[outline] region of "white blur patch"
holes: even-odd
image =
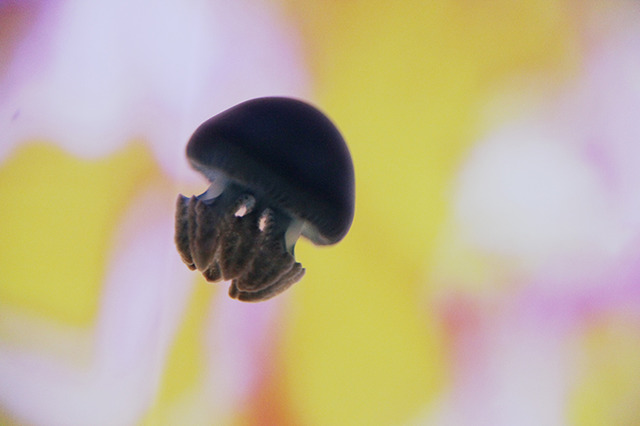
[[[582,251],[583,247],[601,246],[608,227],[607,196],[596,170],[581,158],[561,137],[545,132],[543,128],[527,123],[515,123],[494,133],[478,145],[471,155],[460,176],[454,198],[455,218],[462,232],[472,245],[486,251],[518,257],[535,262],[553,256]]]
[[[10,124],[4,127],[0,149],[1,162],[17,144],[38,140],[51,142],[80,157],[95,158],[110,154],[133,140],[140,140],[149,144],[158,162],[171,177],[200,182],[202,177],[189,169],[184,153],[188,138],[201,122],[215,114],[248,98],[271,95],[305,96],[308,87],[307,76],[296,34],[280,14],[276,6],[248,0],[230,2],[197,0],[187,2],[172,0],[150,4],[142,0],[98,2],[69,0],[58,2],[47,10],[42,22],[27,34],[0,85],[6,96],[0,97],[0,119]]]

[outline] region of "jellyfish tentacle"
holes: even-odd
[[[222,272],[218,261],[214,259],[214,260],[211,264],[208,269],[202,272],[205,279],[209,282],[217,282],[222,280]]]
[[[233,298],[234,299],[238,298],[240,291],[237,286],[237,279],[233,279],[231,284],[229,288],[228,293],[229,297]]]
[[[288,247],[286,236],[295,220],[277,209],[266,207],[240,186],[231,184],[216,197],[194,196],[190,198],[180,196],[177,201],[176,224],[176,243],[183,261],[191,268],[200,270],[207,281],[216,282],[222,279],[233,280],[229,289],[229,296],[245,301],[256,301],[268,299],[278,294],[300,280],[305,272],[300,263],[296,262],[293,253],[293,247]]]
[[[234,294],[230,291],[229,295],[241,301],[250,302],[257,302],[267,300],[283,292],[302,279],[305,274],[306,270],[302,267],[300,263],[296,262],[291,269],[276,281],[267,287],[261,290],[253,292],[240,291],[234,286]]]
[[[234,216],[226,217],[223,226],[224,232],[220,246],[220,253],[219,255],[222,274],[225,279],[233,279],[244,273],[254,256],[261,237],[261,233],[257,225],[258,216],[255,212],[251,212],[240,217]]]
[[[276,281],[290,269],[295,261],[291,255],[285,252],[282,245],[271,242],[267,242],[262,244],[247,272],[238,278],[238,288],[242,291],[257,291],[267,287]]]
[[[197,196],[192,196],[187,203],[186,219],[187,223],[187,233],[189,244],[189,251],[194,262],[196,269],[199,269],[198,264],[196,260],[195,247],[195,241],[197,230],[197,226],[195,210],[195,204],[197,200]]]
[[[302,267],[301,263],[295,262],[287,272],[280,277],[277,284],[282,286],[284,283],[288,283],[292,284],[300,280],[304,276],[306,269]]]
[[[230,184],[225,186],[226,189],[213,196],[210,188],[198,197],[193,197],[189,200],[187,212],[188,222],[188,235],[190,247],[190,252],[196,268],[204,273],[206,278],[211,281],[218,281],[221,277],[219,261],[219,253],[222,234],[226,232],[225,225],[225,219],[233,214],[240,208],[251,210],[255,201],[250,194],[241,194],[241,188]]]
[[[193,220],[193,234],[190,234],[191,239],[191,250],[197,269],[201,271],[206,271],[215,259],[216,251],[218,250],[220,239],[220,230],[218,226],[220,219],[220,213],[215,203],[211,204],[196,198],[193,202],[194,217]]]
[[[237,285],[240,291],[256,292],[263,289],[275,282],[289,270],[296,261],[286,248],[285,233],[292,220],[289,216],[267,207],[262,213],[259,220],[259,227],[262,232],[262,239],[249,267],[243,275],[238,278]]]
[[[189,234],[188,204],[190,199],[180,194],[177,199],[176,205],[175,230],[175,242],[182,260],[186,264],[190,270],[195,270],[196,267],[191,254]]]
[[[196,209],[198,202],[198,197],[192,196],[189,200],[187,206],[188,236],[191,256],[194,262],[196,269],[201,271],[205,266],[205,260],[206,254],[201,251],[202,246],[197,243],[199,233],[201,233],[202,229],[199,216],[204,216],[202,211],[199,215]]]

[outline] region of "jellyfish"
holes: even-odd
[[[294,247],[301,235],[316,245],[332,245],[342,240],[351,227],[354,214],[354,172],[350,153],[342,136],[333,123],[318,109],[300,100],[282,97],[265,97],[243,102],[207,120],[197,128],[187,144],[186,153],[191,166],[206,177],[211,184],[203,194],[189,198],[179,194],[177,201],[175,243],[183,262],[192,270],[199,270],[208,282],[231,281],[229,296],[237,300],[254,302],[267,300],[289,288],[304,276],[306,270],[295,260]]]

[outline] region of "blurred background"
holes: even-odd
[[[0,425],[638,425],[640,421],[640,2],[634,1],[471,0],[413,1],[168,0],[164,1],[0,0]],[[300,240],[295,256],[308,270],[303,280],[276,299],[247,305],[227,298],[227,283],[211,285],[181,262],[173,243],[174,205],[177,194],[200,194],[208,184],[187,165],[183,150],[192,131],[205,119],[243,100],[268,94],[304,98],[328,114],[341,130],[351,149],[356,173],[356,214],[351,233],[335,247],[317,247]]]

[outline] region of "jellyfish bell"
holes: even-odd
[[[318,246],[338,243],[347,233],[354,216],[354,174],[350,153],[339,131],[327,117],[313,106],[299,100],[280,97],[266,97],[243,102],[207,120],[194,133],[187,144],[187,157],[193,168],[207,177],[211,184],[203,194],[189,198],[180,195],[177,202],[176,221],[176,245],[183,260],[191,269],[200,271],[208,281],[231,280],[229,296],[245,301],[266,300],[282,292],[302,278],[306,270],[294,258],[295,241],[302,235]]]

